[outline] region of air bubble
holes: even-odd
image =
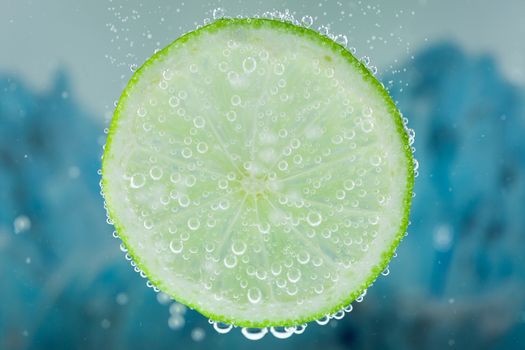
[[[226,72],[228,68],[228,66],[227,62],[223,61],[221,61],[218,65],[220,71],[222,72]]]
[[[234,255],[233,255],[230,254],[226,256],[223,261],[225,266],[230,269],[234,268],[237,264],[237,257]]]
[[[296,154],[295,156],[294,154],[293,161],[294,163],[299,165],[300,164],[302,163],[302,159],[303,159],[301,155],[300,154]]]
[[[219,19],[223,17],[224,17],[225,12],[224,9],[219,7],[219,8],[214,9],[212,13],[213,19]]]
[[[139,107],[137,110],[137,115],[140,117],[145,117],[147,114],[147,110],[143,107]]]
[[[214,251],[215,249],[215,244],[212,242],[208,242],[205,244],[205,248],[206,252],[210,253]]]
[[[304,324],[295,326],[295,328],[294,333],[296,334],[300,334],[304,333],[304,332],[306,329],[307,328],[307,324],[306,323]]]
[[[175,302],[171,304],[169,308],[169,311],[171,315],[175,315],[177,314],[182,315],[186,314],[187,308],[186,306],[177,302]]]
[[[270,229],[270,224],[266,222],[262,223],[258,223],[257,225],[257,228],[260,233],[265,234],[269,233]]]
[[[152,125],[148,123],[143,123],[143,130],[147,132],[151,131],[152,127]]]
[[[253,287],[248,290],[247,296],[250,303],[255,304],[260,302],[262,298],[262,294],[259,288],[255,287]]]
[[[247,247],[245,243],[243,242],[234,242],[231,247],[232,252],[237,255],[241,255],[245,253]]]
[[[283,74],[285,70],[284,65],[280,63],[277,63],[274,67],[274,73],[279,76]]]
[[[183,90],[181,90],[180,92],[179,90],[178,97],[182,99],[186,99],[187,97],[187,92]]]
[[[314,227],[318,226],[320,225],[322,221],[322,217],[320,213],[312,211],[310,211],[307,215],[306,219],[308,224]]]
[[[346,36],[347,35],[339,34],[334,39],[335,42],[345,47],[346,47],[348,43],[348,40]]]
[[[322,25],[318,28],[318,32],[323,35],[326,36],[328,36],[330,34],[330,30],[328,26]]]
[[[355,301],[359,303],[363,301],[365,296],[366,296],[367,292],[366,288],[357,299],[356,297],[356,300]]]
[[[301,251],[297,256],[297,261],[301,264],[307,264],[310,260],[310,256],[308,252],[305,251]]]
[[[205,333],[203,329],[199,327],[197,327],[193,329],[191,333],[191,337],[195,342],[199,342],[203,340],[205,336]]]
[[[292,283],[295,283],[299,281],[301,277],[301,271],[297,268],[292,268],[287,272],[287,276],[288,280]]]
[[[130,182],[131,189],[132,188],[137,189],[143,187],[145,183],[146,179],[144,175],[142,174],[135,174],[131,177]]]
[[[363,120],[361,127],[362,131],[366,133],[370,133],[374,128],[374,123],[370,120]]]
[[[284,171],[286,171],[288,168],[288,164],[285,160],[281,160],[280,162],[279,160],[278,166],[279,170]]]
[[[192,153],[191,149],[190,149],[186,147],[182,149],[181,154],[185,159],[187,159],[191,158],[192,154]]]
[[[167,69],[165,70],[164,70],[162,74],[164,79],[164,80],[168,81],[172,79],[173,77],[173,72],[172,74],[171,70]]]
[[[364,106],[362,110],[362,114],[366,117],[371,117],[373,113],[373,109],[369,106]]]
[[[232,85],[235,85],[239,83],[239,76],[237,72],[233,71],[229,71],[227,74],[228,79]]]
[[[226,117],[228,121],[233,122],[235,121],[237,117],[237,113],[235,111],[231,110],[226,113]]]
[[[350,140],[354,138],[355,136],[355,131],[353,130],[349,130],[351,131],[344,131],[344,138]]]
[[[317,267],[321,266],[323,263],[323,259],[320,257],[316,257],[312,259],[312,264]]]
[[[218,333],[223,334],[225,334],[231,331],[233,327],[233,325],[220,322],[215,322],[213,323],[213,327]]]
[[[31,228],[31,220],[25,215],[20,215],[15,218],[15,219],[13,223],[14,229],[15,234],[18,234],[28,230]]]
[[[179,106],[180,102],[179,98],[174,96],[172,96],[168,101],[169,105],[174,108],[178,106]]]
[[[284,339],[288,338],[292,335],[294,334],[295,328],[293,327],[272,327],[271,326],[270,331],[272,335],[279,339]]]
[[[282,266],[279,264],[274,262],[274,263],[271,264],[271,272],[274,276],[278,276],[281,272],[282,270]]]
[[[306,15],[302,17],[301,21],[302,25],[308,28],[312,26],[313,22],[313,20],[312,16]]]
[[[161,168],[157,166],[153,166],[150,170],[149,172],[150,176],[153,180],[158,180],[162,178],[163,174],[163,172]]]
[[[167,81],[163,80],[162,79],[159,83],[159,88],[163,90],[166,90],[168,88],[168,84]]]
[[[188,187],[193,187],[195,185],[196,181],[196,177],[193,175],[188,175],[185,180],[185,185]]]
[[[169,317],[168,321],[168,325],[170,329],[175,330],[181,329],[185,324],[185,319],[180,315],[173,315]]]
[[[198,218],[190,218],[189,220],[188,218],[187,224],[188,228],[193,231],[198,230],[200,226],[200,222]]]
[[[242,101],[241,100],[240,96],[237,95],[233,95],[231,98],[231,103],[233,106],[237,106],[241,104]]]
[[[195,126],[197,128],[203,128],[205,125],[205,121],[202,117],[198,116],[193,120],[194,127]]]
[[[228,181],[224,179],[220,179],[218,182],[218,187],[221,189],[226,189],[228,186]]]
[[[379,217],[378,215],[374,215],[368,218],[368,223],[372,225],[377,225],[379,221]]]
[[[370,158],[370,164],[375,167],[377,167],[381,164],[382,160],[380,156],[376,155],[375,155]]]
[[[251,328],[243,327],[241,331],[241,332],[247,339],[252,340],[259,340],[263,338],[268,332],[268,328]]]
[[[233,49],[238,47],[240,45],[233,40],[228,40],[227,45],[230,49]]]
[[[330,319],[331,318],[327,315],[326,315],[321,318],[315,321],[320,325],[325,325],[329,323]]]
[[[143,225],[145,229],[149,230],[153,228],[153,226],[154,226],[152,221],[150,220],[144,220]]]
[[[298,149],[301,145],[301,143],[299,139],[295,138],[293,138],[290,142],[290,146],[294,149]]]
[[[353,309],[353,305],[351,304],[350,304],[344,308],[344,310],[346,313],[350,313]]]
[[[188,207],[190,203],[190,200],[188,196],[184,194],[182,194],[178,196],[177,200],[180,206],[183,207]]]
[[[222,210],[227,210],[230,206],[230,204],[229,200],[225,199],[224,199],[220,201],[219,206]]]
[[[269,54],[268,51],[267,51],[263,49],[259,53],[259,58],[264,61],[265,61],[269,58]]]
[[[168,304],[171,300],[170,296],[162,292],[161,292],[157,294],[157,301],[160,303],[158,304],[164,305]]]
[[[345,190],[350,191],[353,189],[354,189],[355,185],[354,181],[349,179],[344,181],[343,185],[345,189]]]
[[[197,151],[202,154],[206,153],[208,149],[208,145],[204,142],[199,142],[197,145]]]
[[[251,73],[255,70],[257,65],[256,60],[252,57],[248,57],[243,60],[242,66],[245,73]]]
[[[331,316],[335,319],[338,320],[342,319],[345,315],[345,311],[343,310],[340,310]]]
[[[343,137],[340,135],[336,135],[331,138],[332,143],[337,144],[335,145],[340,144],[343,142]]]
[[[170,250],[174,253],[177,254],[181,253],[183,249],[183,245],[181,241],[172,240],[169,245]]]
[[[256,277],[260,280],[265,280],[267,277],[267,272],[262,270],[257,270],[256,273]]]
[[[286,293],[291,296],[293,296],[297,294],[298,290],[297,286],[295,284],[290,284],[286,290]]]

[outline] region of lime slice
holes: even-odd
[[[183,36],[148,60],[134,75],[120,98],[111,126],[103,160],[103,190],[109,215],[126,247],[137,265],[160,290],[216,321],[247,327],[283,326],[301,324],[340,310],[359,296],[387,265],[407,226],[413,183],[413,162],[407,135],[399,113],[381,83],[343,47],[312,30],[279,21],[263,19],[223,19]]]

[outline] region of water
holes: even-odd
[[[347,33],[350,44],[357,46],[359,56],[368,55],[379,65],[379,74],[392,72],[382,79],[418,131],[417,147],[422,166],[418,170],[418,194],[410,229],[388,278],[380,278],[363,305],[356,304],[356,314],[323,328],[311,323],[305,337],[292,337],[285,342],[290,347],[315,338],[341,348],[381,348],[380,339],[394,339],[392,347],[408,341],[415,347],[477,349],[492,343],[495,348],[523,349],[523,300],[520,291],[523,269],[521,249],[523,163],[519,155],[523,153],[520,88],[511,86],[499,72],[510,68],[493,61],[489,46],[483,46],[483,56],[455,45],[436,43],[431,35],[426,41],[425,24],[417,34],[429,48],[405,57],[403,43],[398,44],[396,26],[388,24],[390,13],[382,4],[382,20],[375,20],[373,10],[367,15],[371,22],[360,23],[360,9],[339,8],[346,15],[335,16],[330,2],[304,12],[302,5],[289,6],[299,19],[305,12],[318,17],[315,26],[329,22],[334,33]],[[144,348],[153,343],[160,348],[192,347],[191,329],[199,326],[207,333],[198,346],[247,346],[235,328],[235,335],[219,338],[198,313],[188,311],[184,328],[173,332],[167,325],[168,308],[156,304],[156,295],[144,287],[144,281],[131,274],[128,263],[118,251],[118,242],[110,240],[112,228],[105,225],[98,195],[96,169],[101,154],[91,146],[106,140],[96,115],[112,116],[96,110],[105,98],[110,107],[120,91],[119,74],[103,76],[113,82],[87,88],[75,72],[79,66],[97,70],[97,58],[104,54],[73,38],[91,52],[88,65],[75,55],[77,64],[67,63],[69,84],[42,73],[50,90],[35,89],[34,74],[20,67],[26,78],[4,73],[12,69],[3,66],[1,121],[2,154],[14,162],[1,164],[0,186],[4,186],[0,227],[0,245],[4,282],[2,315],[10,315],[14,309],[17,317],[9,317],[9,327],[0,327],[0,347],[11,348],[7,340],[32,347],[44,344],[56,348],[81,343],[93,348],[116,343],[127,349]],[[164,28],[156,31],[153,23],[146,23],[150,7],[128,6],[122,12],[135,9],[144,19],[136,21],[139,35],[134,35],[132,20],[122,23],[133,31],[119,30],[118,35],[132,39],[133,49],[121,44],[122,57],[129,50],[137,55],[136,64],[159,48],[178,36],[178,25],[185,31],[192,29],[194,18],[212,17],[204,11],[189,12],[196,4],[164,6],[154,21]],[[3,14],[20,25],[4,32],[14,42],[17,32],[29,31],[37,16],[38,2],[29,5],[19,2]],[[36,66],[40,73],[46,70],[30,60],[45,60],[46,49],[33,58],[22,50],[9,50],[24,67]],[[79,22],[61,34],[87,29],[98,37],[96,48],[115,54],[119,41],[107,49],[102,43],[108,39]],[[30,218],[31,228],[16,235],[14,221],[20,214]],[[445,6],[448,24],[453,24],[455,15],[461,17],[461,2],[454,2],[454,9]],[[394,50],[400,61],[380,52],[385,39]],[[510,36],[501,29],[513,25],[508,21],[493,28],[504,40]],[[123,82],[131,75],[128,66],[110,68],[112,72],[123,70]],[[53,4],[45,4],[46,22],[53,20]],[[355,35],[362,30],[370,33],[370,44]],[[487,319],[499,332],[484,332]],[[54,16],[62,24],[62,16],[70,7],[66,6]],[[80,176],[70,176],[70,166],[78,166]],[[419,12],[437,4],[415,4]],[[264,338],[260,346],[275,340],[271,335]],[[53,47],[53,35],[49,35],[46,48]],[[514,51],[506,50],[505,57],[518,57]],[[482,6],[469,9],[468,14],[477,13]],[[23,16],[12,15],[20,5]],[[369,30],[376,22],[382,29]],[[360,30],[346,31],[352,24]],[[280,276],[287,280],[284,266]],[[469,47],[476,45],[476,40],[469,40]],[[44,147],[33,140],[45,140]],[[75,6],[82,17],[82,6]],[[497,23],[497,17],[485,22]],[[43,34],[47,26],[38,26]],[[164,178],[172,173],[164,169]],[[446,32],[439,37],[447,41]],[[299,203],[290,198],[287,203]]]

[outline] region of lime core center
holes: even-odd
[[[252,195],[258,195],[262,194],[267,191],[268,187],[267,186],[267,181],[264,179],[252,176],[246,176],[241,179],[241,187],[243,191],[247,194]]]

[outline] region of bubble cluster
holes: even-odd
[[[254,33],[258,40],[247,39],[241,35],[221,35],[221,31],[204,33],[190,44],[174,44],[173,54],[158,60],[127,93],[128,105],[122,107],[120,133],[113,136],[114,167],[109,170],[120,175],[108,185],[118,189],[120,205],[116,211],[127,220],[127,243],[163,284],[163,291],[213,314],[235,313],[231,317],[263,319],[270,316],[282,319],[300,319],[320,303],[345,302],[349,291],[356,291],[365,280],[356,280],[356,269],[369,268],[370,260],[377,264],[386,245],[394,241],[402,204],[406,169],[402,168],[404,150],[388,106],[381,95],[370,91],[369,81],[325,47],[311,47],[307,37],[284,33],[285,39],[265,42],[272,38],[271,29],[263,27]],[[259,339],[270,333],[279,339],[304,332],[305,325],[296,327],[242,328],[242,334],[249,339]],[[180,304],[170,305],[169,328],[178,329],[184,326],[184,311],[174,311]],[[348,307],[316,321],[321,324],[343,317]],[[233,325],[212,322],[218,333],[228,333]],[[203,329],[194,328],[191,337],[197,342],[205,337]],[[313,24],[312,17],[305,16],[300,21],[306,28]],[[344,36],[333,36],[336,43],[345,46],[348,39]],[[320,302],[327,291],[337,300]],[[223,17],[225,13],[213,10],[213,18]],[[284,13],[283,20],[295,20]]]
[[[178,330],[184,327],[186,320],[185,322],[186,307],[179,303],[175,302],[171,304],[169,308],[170,316],[168,319],[168,326],[173,330]]]

